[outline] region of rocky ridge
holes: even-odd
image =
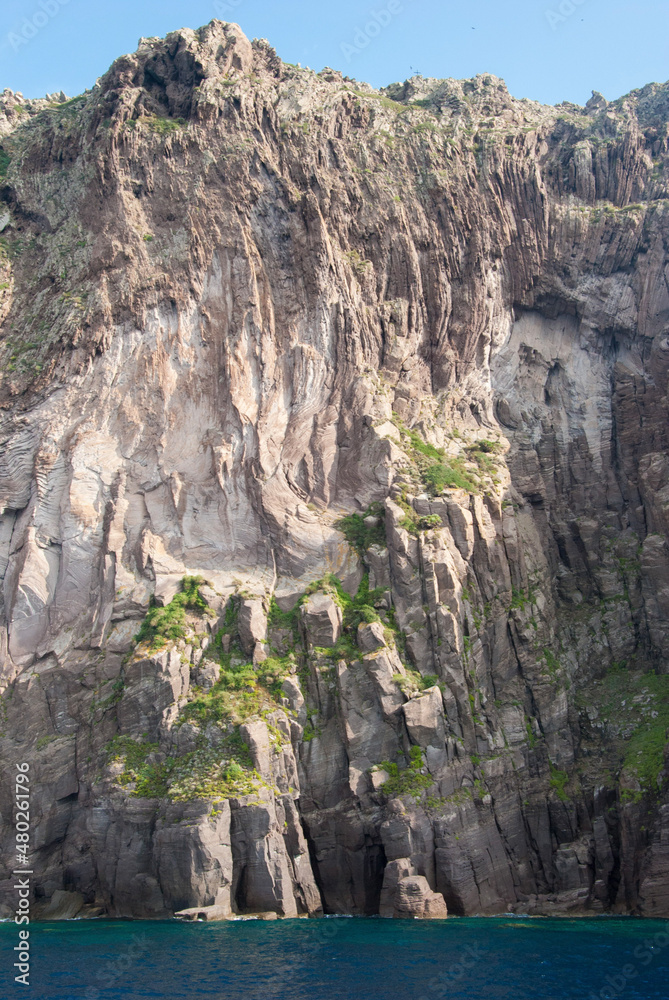
[[[3,778],[0,790],[2,858],[12,857],[11,771],[16,761],[31,762],[35,912],[44,916],[275,913],[285,916],[326,912],[432,917],[509,911],[669,913],[668,681],[666,653],[669,612],[667,393],[669,302],[668,86],[651,85],[610,104],[596,94],[584,109],[514,100],[494,76],[465,81],[415,79],[378,91],[327,69],[318,74],[284,64],[265,41],[247,41],[238,26],[214,21],[204,29],[145,40],[78,99],[26,102],[7,91],[0,100],[1,612]]]

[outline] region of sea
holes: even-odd
[[[452,918],[442,921],[425,921],[335,917],[310,920],[267,921],[244,919],[215,923],[163,921],[78,920],[30,925],[30,986],[14,982],[18,928],[11,922],[0,923],[0,997],[33,1000],[322,1000],[582,1000],[669,1000],[669,922],[630,918],[562,919],[510,917],[492,918]]]

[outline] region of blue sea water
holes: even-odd
[[[0,998],[26,997],[32,1000],[239,1000],[483,1000],[567,1000],[621,997],[625,1000],[667,1000],[669,996],[669,922],[613,918],[587,920],[508,918],[456,919],[432,922],[339,918],[266,922],[248,920],[210,924],[181,924],[174,921],[74,921],[30,926],[31,987],[14,983],[12,965],[18,936],[15,924],[0,924]]]

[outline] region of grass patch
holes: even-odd
[[[357,645],[357,628],[362,623],[370,623],[382,620],[378,610],[373,605],[384,596],[385,588],[381,587],[369,590],[369,574],[365,572],[355,596],[351,597],[343,588],[340,581],[331,574],[319,583],[318,588],[330,594],[342,610],[342,635],[334,647],[319,649],[318,652],[333,659],[343,659],[348,661],[360,658],[361,653]],[[393,624],[390,628],[393,635],[395,630]]]
[[[403,442],[416,466],[422,483],[427,492],[434,496],[441,494],[443,490],[448,488],[461,489],[471,493],[478,493],[481,485],[476,476],[467,468],[465,460],[459,456],[447,456],[445,449],[433,445],[425,441],[417,431],[406,428],[401,419],[394,412],[393,421],[400,431]],[[413,531],[420,529],[416,523]]]
[[[48,735],[39,738],[36,744],[36,748],[39,752],[46,747],[52,742],[58,739],[59,737],[55,735]]]
[[[357,96],[363,98],[377,101],[385,109],[394,111],[397,113],[403,113],[407,111],[408,107],[383,95],[371,94],[351,89],[349,92],[353,93]]]
[[[661,774],[665,770],[664,751],[669,739],[669,675],[663,674],[632,672],[626,668],[623,661],[612,666],[603,679],[588,691],[579,692],[576,701],[581,710],[596,708],[605,727],[603,734],[608,747],[616,750],[621,766],[627,775],[637,780],[643,794],[658,794]]]
[[[364,557],[365,552],[373,545],[386,546],[385,524],[385,509],[382,503],[371,503],[363,513],[346,515],[335,522],[334,526],[343,533],[349,545],[357,551],[360,556]],[[379,519],[379,523],[371,527],[365,524],[365,518],[374,517]]]
[[[393,681],[399,686],[401,691],[408,697],[412,697],[427,689],[439,684],[439,678],[435,675],[422,675],[416,671],[407,668],[406,675],[398,674],[393,675]]]
[[[235,654],[219,652],[220,672],[219,679],[209,691],[196,693],[180,713],[178,724],[193,722],[203,729],[212,723],[217,724],[229,723],[240,724],[255,715],[281,707],[282,683],[294,665],[293,657],[269,657],[255,668],[252,663],[236,662]]]
[[[534,605],[534,590],[531,586],[527,591],[521,588],[512,587],[512,594],[511,601],[509,605],[509,610],[518,609],[523,610]]]
[[[377,765],[378,769],[384,770],[390,775],[381,787],[382,791],[389,797],[398,797],[407,796],[417,801],[421,798],[423,792],[434,784],[432,776],[422,774],[423,758],[421,749],[417,745],[410,748],[409,765],[402,770],[396,762],[384,761]]]
[[[147,643],[149,652],[154,652],[171,641],[176,641],[185,635],[187,609],[203,611],[208,611],[208,605],[199,592],[199,587],[205,583],[203,578],[185,576],[181,582],[181,591],[164,607],[153,604],[135,637],[136,644]]]
[[[159,753],[159,744],[136,740],[126,736],[117,736],[106,746],[107,764],[122,763],[123,769],[114,780],[136,798],[168,798],[174,801],[185,801],[207,798],[221,799],[251,793],[264,783],[252,766],[251,756],[237,729],[233,729],[215,746],[200,745],[196,750],[177,758],[165,757]]]
[[[107,747],[107,763],[122,763],[123,771],[114,779],[124,788],[129,787],[133,794],[142,797],[163,797],[168,792],[163,767],[157,764],[149,761],[149,757],[159,751],[159,744],[135,740],[126,736],[116,736]]]
[[[550,787],[555,791],[558,798],[565,803],[569,801],[569,796],[564,788],[569,780],[569,773],[556,769],[551,763],[550,768]]]
[[[162,136],[169,135],[182,130],[186,128],[188,123],[184,118],[168,118],[150,115],[137,118],[135,123],[143,125],[152,132]],[[130,121],[127,123],[131,128],[136,126],[134,121]]]
[[[434,495],[441,492],[445,488],[461,489],[473,493],[478,492],[479,485],[472,475],[466,469],[462,460],[454,457],[449,464],[439,462],[431,465],[422,472],[422,478],[429,491]]]

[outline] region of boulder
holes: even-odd
[[[61,890],[55,890],[51,897],[44,907],[39,910],[39,919],[51,921],[73,919],[80,911],[84,904],[84,898],[82,894],[78,892],[72,892]]]
[[[256,598],[252,599],[242,599],[239,608],[238,615],[237,628],[240,644],[245,654],[251,655],[255,653],[257,644],[263,643],[267,637],[267,616],[261,599]]]
[[[359,648],[365,652],[372,652],[386,645],[384,633],[384,628],[381,622],[373,622],[368,624],[362,623],[359,624],[357,632],[357,641]]]
[[[397,918],[442,919],[447,918],[447,908],[443,895],[432,891],[426,878],[418,875],[411,875],[399,879],[394,896],[394,909],[393,916]]]
[[[300,609],[300,624],[308,643],[312,646],[330,648],[337,642],[341,635],[342,623],[342,612],[338,605],[330,595],[320,592],[316,592],[308,597]]]
[[[399,881],[409,876],[417,875],[416,869],[409,858],[401,858],[390,862],[385,866],[378,914],[382,917],[393,917],[395,908],[395,895]]]
[[[412,741],[425,749],[428,745],[443,749],[445,738],[445,731],[443,715],[443,702],[440,688],[435,686],[428,689],[420,696],[412,699],[403,706],[403,710],[408,731]]]

